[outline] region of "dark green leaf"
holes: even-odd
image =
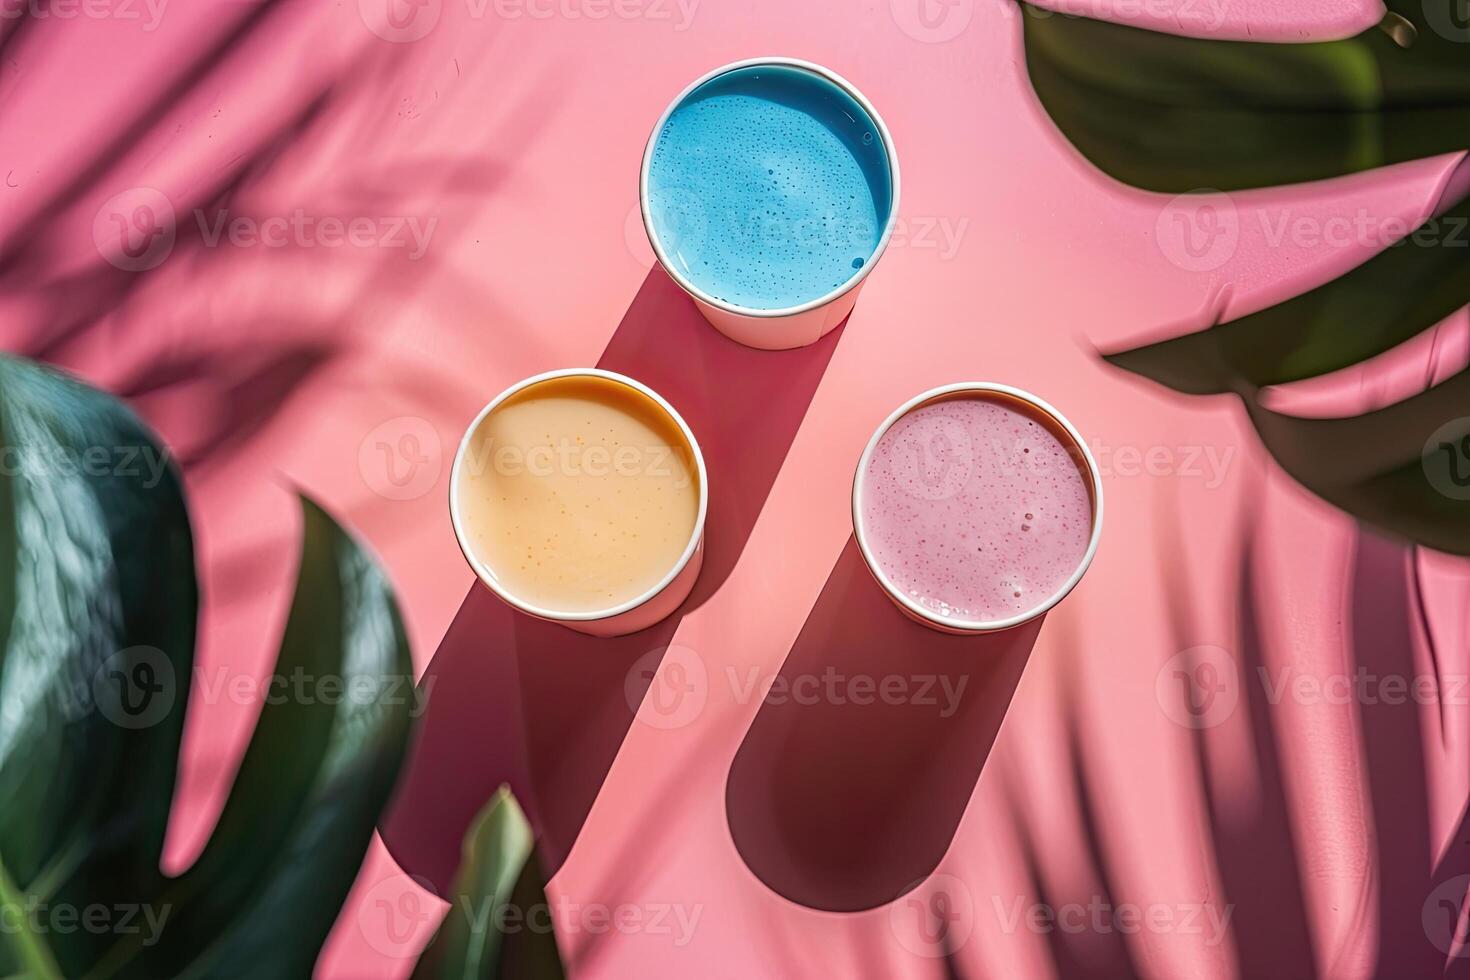
[[[297,591],[266,705],[215,834],[193,869],[170,881],[159,870],[193,665],[197,592],[188,522],[177,477],[149,431],[121,404],[54,371],[0,357],[0,802],[0,903],[12,928],[0,929],[0,976],[307,976],[356,874],[406,747],[413,689],[407,642],[390,588],[364,552],[316,506],[304,502],[304,541]],[[50,910],[88,911],[130,910],[131,929],[47,927]]]
[[[178,481],[162,448],[131,412],[109,397],[35,364],[0,357],[0,593],[4,602],[0,689],[0,865],[14,890],[51,907],[146,901],[162,886],[159,863],[172,794],[193,656],[197,601],[190,529]],[[109,939],[80,929],[48,951],[68,975],[79,975]],[[19,969],[15,932],[0,932],[0,976]]]
[[[1107,357],[1113,364],[1192,395],[1236,391],[1270,454],[1303,486],[1351,515],[1431,548],[1470,555],[1470,371],[1392,407],[1345,419],[1300,419],[1261,407],[1258,388],[1323,375],[1384,352],[1444,319],[1470,301],[1470,241],[1449,242],[1441,228],[1433,237],[1412,237],[1335,281],[1274,307],[1202,332]],[[1467,215],[1467,201],[1462,201],[1448,216]]]
[[[1418,39],[1406,49],[1377,29],[1344,41],[1292,45],[1189,39],[1095,20],[1055,15],[1022,5],[1028,68],[1040,102],[1069,140],[1100,169],[1126,183],[1154,191],[1231,190],[1327,178],[1466,148],[1470,134],[1470,34],[1454,15],[1462,0],[1392,1],[1394,12],[1414,23]],[[1238,393],[1265,444],[1283,467],[1310,490],[1365,521],[1438,549],[1470,554],[1470,503],[1455,482],[1458,465],[1470,469],[1470,405],[1465,374],[1393,407],[1352,419],[1304,420],[1269,411],[1258,401],[1259,388],[1329,374],[1392,350],[1470,303],[1470,202],[1463,200],[1413,234],[1332,283],[1273,307],[1197,333],[1108,357],[1112,363],[1188,394]],[[1412,34],[1394,21],[1400,42]]]
[[[1426,546],[1453,554],[1470,555],[1470,372],[1464,372],[1411,399],[1366,415],[1341,419],[1301,419],[1267,411],[1249,397],[1244,402],[1266,447],[1289,474],[1323,499],[1369,523]]]
[[[1442,229],[1434,237],[1406,240],[1338,280],[1277,306],[1209,330],[1107,357],[1116,365],[1188,394],[1238,393],[1267,449],[1291,476],[1329,502],[1367,522],[1421,544],[1455,554],[1470,554],[1470,491],[1457,482],[1462,473],[1470,485],[1470,372],[1463,372],[1413,398],[1367,415],[1338,419],[1300,419],[1271,411],[1259,404],[1259,387],[1327,374],[1383,352],[1438,323],[1470,301],[1470,240],[1450,244]],[[1467,215],[1467,202],[1461,202],[1449,216]]]
[[[361,548],[314,503],[305,499],[302,560],[296,593],[266,704],[215,832],[196,864],[172,884],[165,897],[176,905],[165,942],[142,959],[140,976],[307,976],[349,891],[395,779],[407,743],[412,699],[412,666],[403,626],[388,584]]]
[[[449,912],[416,969],[416,980],[481,980],[488,977],[512,980],[560,980],[564,975],[543,887],[544,873],[536,855],[530,825],[509,790],[503,787],[479,814],[466,838],[463,861],[454,881]]]
[[[1286,383],[1337,371],[1387,351],[1434,326],[1470,302],[1470,201],[1469,197],[1339,279],[1283,303],[1210,329],[1108,357],[1114,364],[1189,394],[1211,394]]]
[[[1404,12],[1418,27],[1418,40],[1405,50],[1379,29],[1346,40],[1300,44],[1259,43],[1180,37],[1099,20],[1054,14],[1022,3],[1027,68],[1040,102],[1060,130],[1086,158],[1113,178],[1141,188],[1173,194],[1206,188],[1225,191],[1321,179],[1464,149],[1470,139],[1470,56],[1443,30],[1460,0],[1427,0]],[[1444,19],[1439,31],[1425,23],[1431,17]]]

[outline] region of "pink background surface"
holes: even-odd
[[[1368,248],[1271,241],[1282,217],[1419,216],[1431,209],[1454,160],[1433,160],[1332,184],[1232,195],[1239,233],[1217,268],[1200,268],[1178,240],[1169,201],[1108,183],[1061,141],[1029,92],[1015,8],[1006,0],[957,0],[927,27],[909,0],[798,4],[778,0],[533,4],[426,0],[392,41],[380,0],[344,3],[175,1],[159,17],[50,17],[0,23],[0,343],[62,365],[127,398],[159,429],[186,468],[205,591],[200,669],[207,679],[267,673],[290,597],[296,529],[289,485],[303,487],[372,542],[400,591],[419,669],[426,670],[472,584],[447,524],[446,473],[462,427],[507,383],[546,369],[599,363],[615,334],[672,379],[676,407],[696,400],[768,451],[774,482],[724,547],[726,577],[676,624],[670,642],[707,670],[705,704],[679,728],[632,722],[550,890],[554,901],[699,910],[688,944],[651,929],[599,934],[561,922],[563,952],[579,977],[941,976],[940,962],[913,949],[909,899],[861,912],[819,911],[793,900],[826,888],[771,849],[815,846],[824,833],[781,811],[807,787],[839,846],[816,863],[941,873],[918,890],[968,896],[973,920],[955,955],[968,975],[1355,976],[1440,970],[1421,918],[1432,890],[1468,872],[1466,707],[1274,698],[1256,668],[1317,676],[1433,673],[1465,676],[1470,566],[1384,540],[1311,497],[1273,467],[1234,398],[1183,399],[1106,366],[1096,353],[1201,325],[1227,283],[1230,316],[1306,289],[1362,261]],[[900,148],[905,224],[835,343],[814,353],[741,355],[707,334],[652,265],[637,217],[636,176],[646,134],[671,95],[714,65],[766,53],[816,60],[852,79],[881,110]],[[1103,458],[1108,520],[1094,569],[1035,635],[984,648],[938,647],[898,627],[845,561],[851,472],[870,433],[893,407],[924,388],[969,378],[1032,389],[1069,416]],[[870,670],[941,669],[972,675],[981,707],[960,730],[912,715],[834,714],[831,728],[803,734],[724,679],[775,676],[791,653],[842,664],[856,622],[897,645],[854,656]],[[404,976],[442,908],[375,843],[318,971],[324,977]],[[169,863],[186,866],[207,837],[258,708],[207,696],[195,685]],[[1302,414],[1342,414],[1397,400],[1466,363],[1464,314],[1388,359],[1271,396]],[[210,244],[193,210],[216,216],[437,220],[422,257],[385,244]],[[159,191],[176,214],[176,242],[155,268],[134,273],[102,260],[93,225],[133,209],[141,187]],[[1007,924],[1032,903],[1196,908],[1196,926],[1052,933]],[[470,742],[437,759],[438,777],[409,780],[422,827],[466,804],[459,787],[498,783],[502,747]],[[1192,728],[1167,693],[1178,655],[1205,646],[1226,652],[1223,701],[1208,727]],[[599,671],[561,673],[567,699],[626,711],[621,671]],[[811,405],[774,404],[756,379],[788,372]],[[433,912],[405,937],[386,920],[383,903]],[[760,434],[775,412],[795,429],[790,442]],[[428,852],[453,843],[404,840],[394,850]],[[464,658],[506,656],[471,637]],[[784,751],[811,771],[771,768]],[[517,693],[484,690],[486,710]],[[913,764],[886,764],[893,745]]]

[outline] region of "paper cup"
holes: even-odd
[[[451,522],[462,553],[482,584],[509,605],[525,614],[595,636],[617,636],[649,628],[675,611],[689,595],[702,565],[704,532],[709,497],[707,472],[701,450],[691,429],[674,408],[656,392],[632,378],[595,367],[554,371],[528,378],[506,389],[483,408],[463,436],[454,460],[449,489]],[[667,415],[686,443],[691,467],[699,482],[697,512],[694,527],[680,558],[656,585],[637,597],[608,608],[584,612],[559,611],[540,607],[515,594],[477,552],[466,526],[459,490],[468,471],[481,427],[506,400],[528,388],[551,380],[578,376],[599,379],[629,387]]]
[[[898,408],[876,430],[861,457],[853,481],[852,514],[855,537],[870,572],[887,595],[907,615],[926,626],[946,633],[964,635],[991,633],[1020,626],[1042,616],[1064,598],[1081,580],[1097,551],[1103,520],[1103,498],[1101,476],[1097,463],[1079,432],[1063,415],[1039,397],[1013,387],[985,382],[962,382],[934,388],[919,395]],[[1055,591],[1033,607],[1015,615],[991,621],[979,621],[944,615],[923,605],[894,584],[874,554],[864,520],[865,483],[871,460],[882,438],[896,422],[914,410],[939,401],[963,398],[966,394],[1005,405],[1041,424],[1064,445],[1086,481],[1091,503],[1091,529],[1086,550],[1074,572]]]
[[[692,299],[705,318],[717,329],[739,343],[758,349],[779,350],[809,345],[842,323],[852,311],[863,283],[875,267],[890,242],[898,216],[900,182],[898,162],[891,134],[876,109],[856,87],[833,71],[813,63],[790,58],[768,57],[744,60],[720,67],[693,82],[671,102],[654,128],[645,149],[640,176],[640,202],[645,229],[657,259],[666,272]],[[817,76],[844,92],[865,111],[874,124],[886,154],[891,186],[890,204],[878,243],[860,270],[834,290],[796,306],[778,309],[757,309],[720,300],[694,283],[671,257],[654,224],[650,204],[650,171],[658,138],[674,111],[697,90],[717,77],[733,71],[760,66],[777,66],[799,69]]]

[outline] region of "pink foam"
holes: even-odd
[[[899,419],[881,438],[865,469],[862,512],[866,540],[875,560],[893,585],[928,611],[970,622],[995,622],[1035,608],[1063,587],[1085,557],[1092,526],[1092,506],[1086,479],[1066,444],[1036,417],[986,397],[946,400],[922,406]]]

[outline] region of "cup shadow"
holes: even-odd
[[[942,634],[910,620],[887,597],[869,573],[855,539],[851,536],[733,761],[726,788],[726,809],[733,840],[747,867],[773,891],[802,906],[823,911],[856,912],[887,904],[915,886],[933,871],[949,847],[1041,628],[1042,619],[1002,633],[971,637]]]
[[[460,861],[462,837],[479,809],[502,784],[510,784],[539,834],[546,874],[555,874],[570,851],[680,620],[712,597],[737,562],[844,328],[839,328],[807,348],[778,352],[751,350],[724,337],[704,320],[685,293],[657,266],[648,275],[597,365],[636,378],[660,393],[681,413],[700,443],[710,479],[703,569],[690,596],[671,617],[647,630],[619,638],[594,638],[514,612],[476,582],[471,588],[419,684],[426,706],[394,800],[380,827],[383,839],[401,868],[445,892]]]

